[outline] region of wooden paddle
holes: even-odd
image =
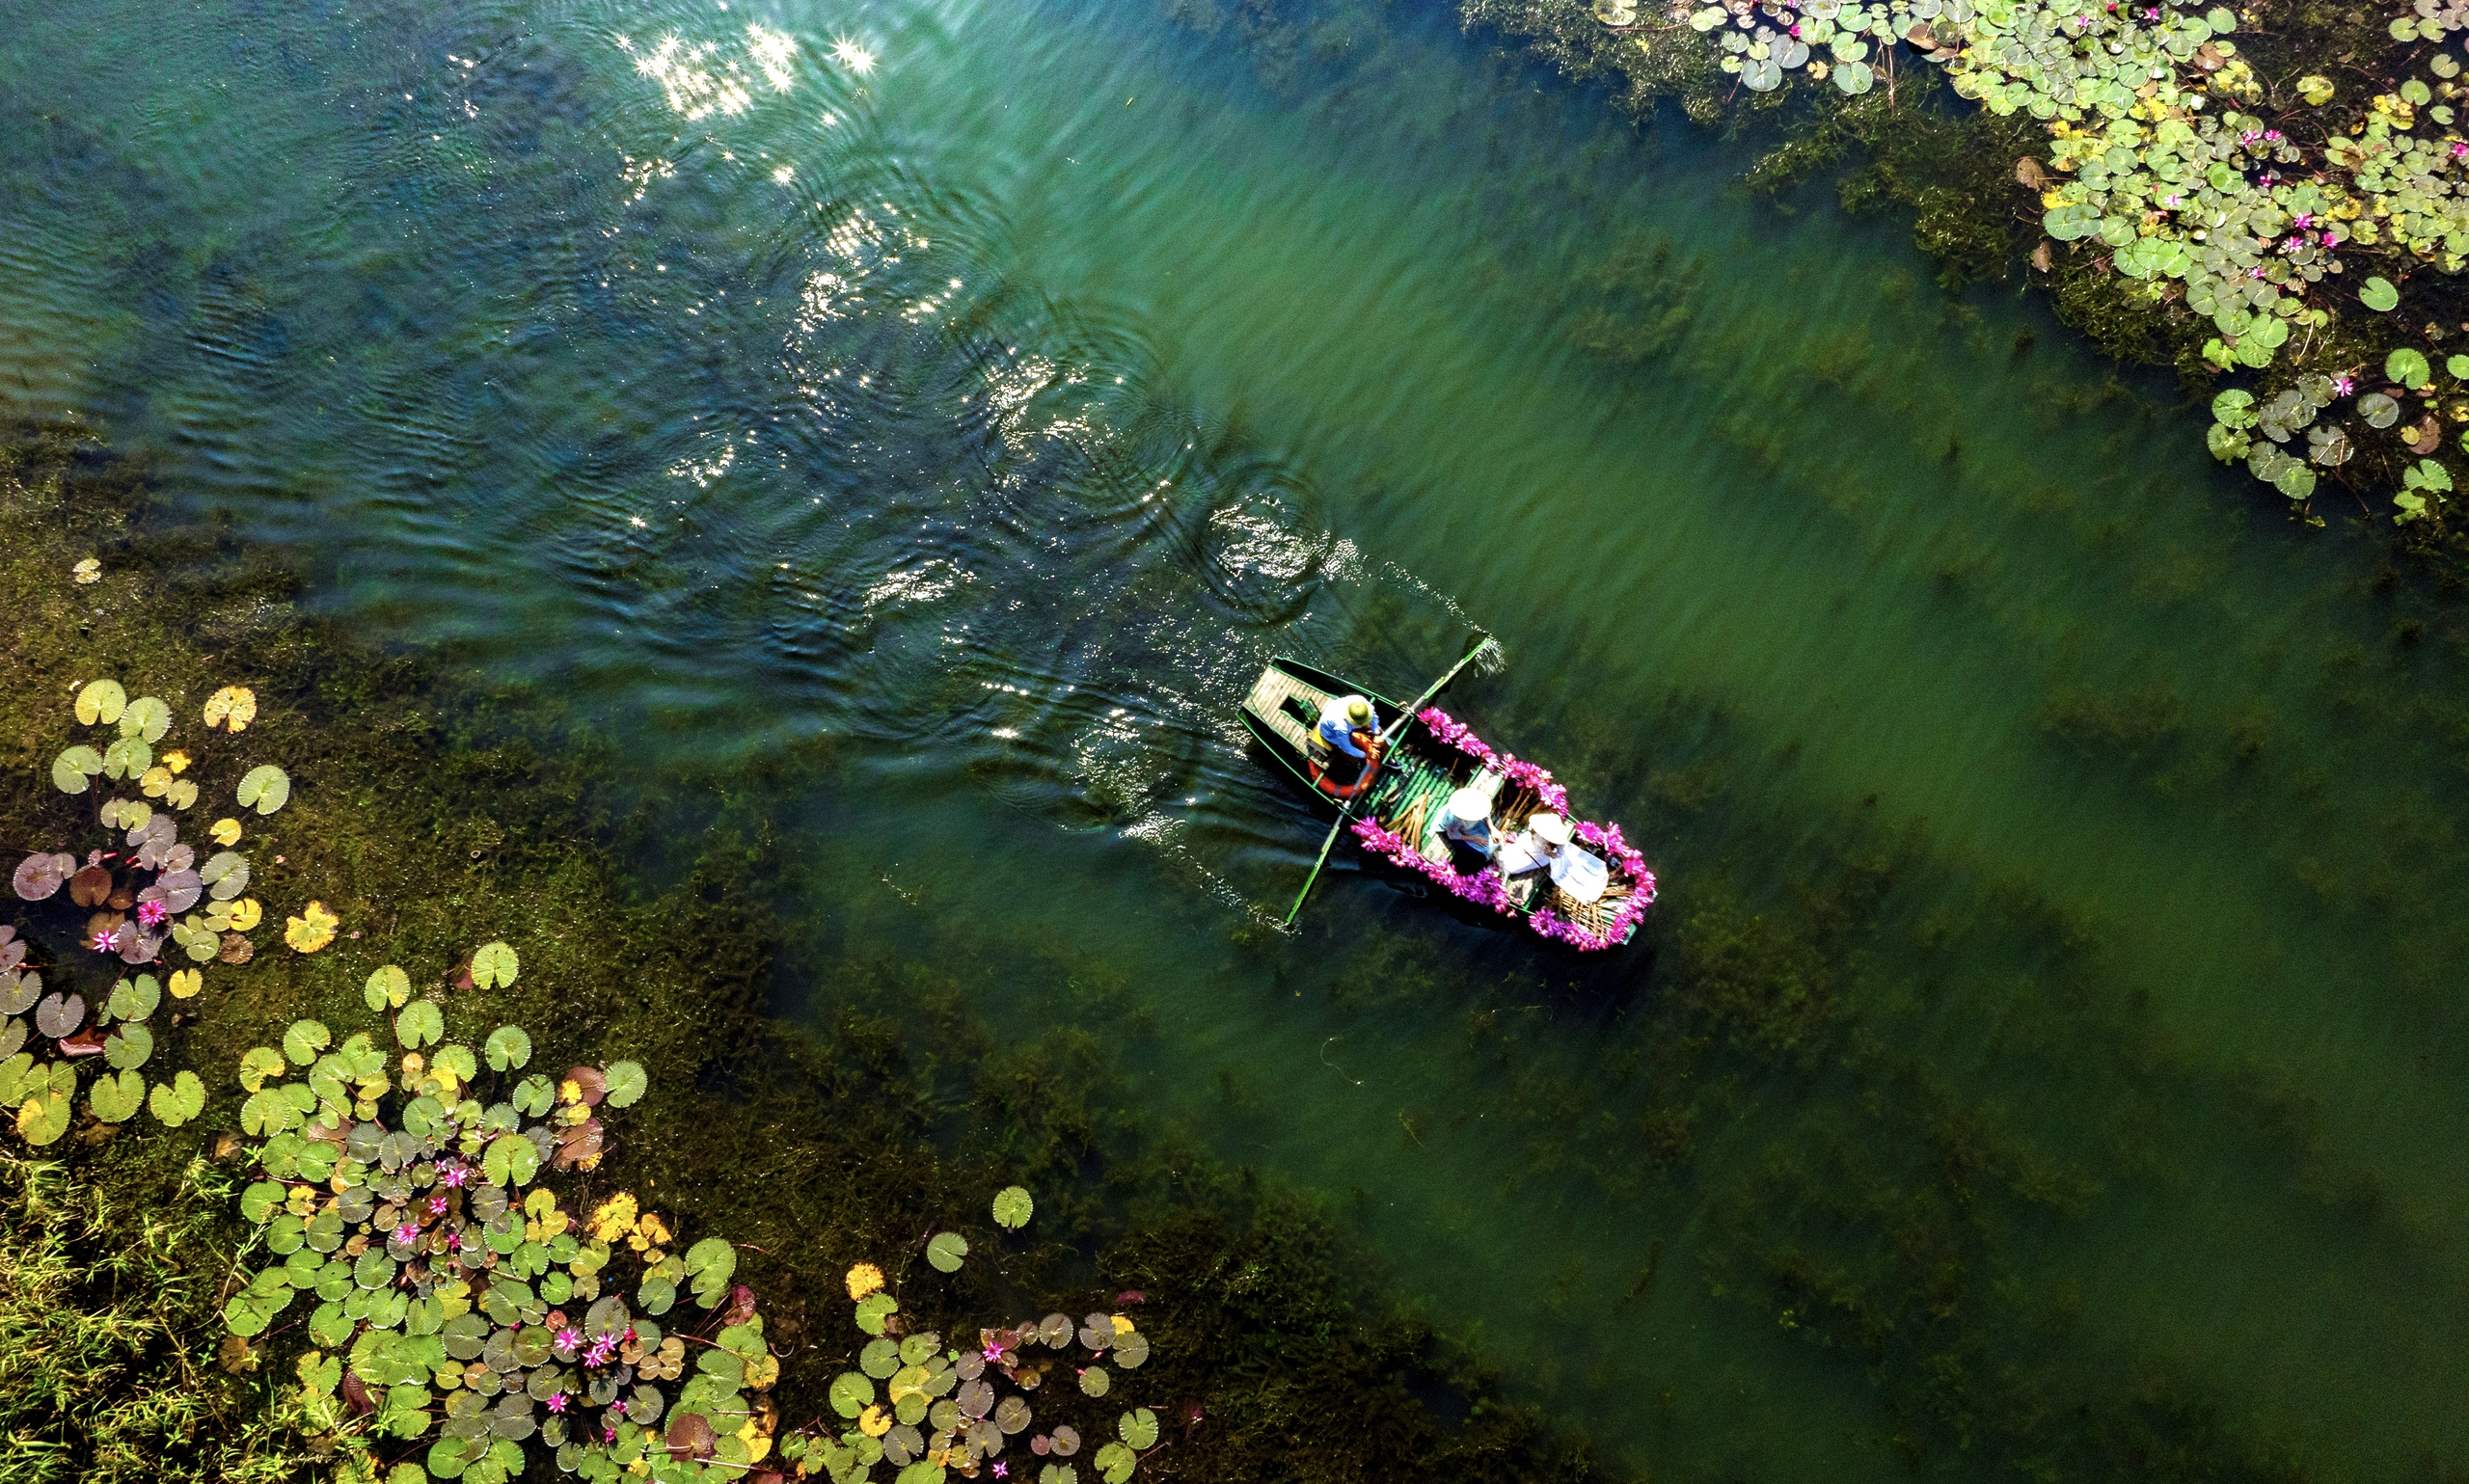
[[[1505,665],[1505,656],[1498,641],[1485,631],[1476,629],[1476,641],[1460,661],[1398,714],[1389,726],[1379,734],[1375,743],[1383,757],[1395,737],[1423,707],[1471,662],[1487,674],[1498,673]],[[1350,818],[1352,802],[1366,796],[1376,770],[1369,760],[1352,795],[1343,802],[1339,819],[1334,823],[1315,863],[1283,926],[1291,926],[1342,830]]]

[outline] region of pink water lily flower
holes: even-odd
[[[108,930],[97,930],[89,940],[88,946],[94,951],[100,953],[110,953],[115,951],[115,931]]]
[[[138,904],[137,913],[141,925],[149,929],[159,926],[169,918],[169,910],[163,903],[151,901]]]
[[[571,1327],[558,1330],[555,1337],[555,1347],[560,1349],[574,1349],[581,1344],[582,1337],[579,1332]]]
[[[566,1393],[559,1391],[551,1394],[546,1400],[547,1409],[554,1414],[561,1414],[565,1412],[568,1402],[568,1397]]]
[[[419,1227],[409,1222],[401,1223],[394,1230],[393,1238],[396,1242],[408,1245],[419,1236]]]
[[[988,1364],[1001,1364],[1003,1352],[999,1345],[990,1342],[984,1348],[982,1352],[982,1358]]]
[[[432,1197],[428,1203],[428,1209],[432,1215],[442,1215],[446,1213],[448,1203],[446,1197]]]

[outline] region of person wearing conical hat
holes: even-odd
[[[1320,710],[1316,735],[1321,752],[1333,761],[1340,756],[1360,760],[1359,779],[1376,768],[1381,747],[1377,714],[1368,698],[1358,693],[1329,698]]]
[[[1480,790],[1470,787],[1457,790],[1448,799],[1440,829],[1444,838],[1486,859],[1493,855],[1496,843],[1490,823],[1491,799]]]
[[[1549,868],[1556,857],[1569,847],[1572,837],[1565,820],[1554,813],[1537,813],[1528,817],[1527,827],[1505,840],[1496,856],[1505,877],[1512,879],[1541,872]]]

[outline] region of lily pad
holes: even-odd
[[[89,725],[117,723],[126,705],[127,699],[125,689],[116,681],[105,679],[91,682],[80,690],[74,701],[74,713],[79,722]]]
[[[873,1402],[875,1394],[873,1383],[866,1375],[854,1371],[841,1373],[831,1383],[828,1390],[828,1398],[834,1410],[844,1417],[855,1418]]]
[[[259,815],[271,815],[284,807],[290,796],[290,780],[283,769],[272,765],[259,765],[244,774],[237,788],[237,802],[244,807],[254,807]]]
[[[103,772],[103,758],[93,747],[80,744],[67,749],[53,761],[51,774],[55,787],[64,793],[74,795],[86,792],[90,779]]]
[[[46,900],[57,893],[77,868],[75,857],[65,853],[38,852],[25,857],[13,875],[13,889],[21,900],[32,901]]]
[[[257,716],[258,704],[253,690],[243,687],[228,686],[218,689],[209,696],[203,708],[203,719],[210,730],[227,724],[233,734],[244,730]]]
[[[105,1041],[104,1052],[106,1063],[114,1068],[128,1070],[141,1066],[149,1059],[154,1047],[153,1036],[144,1024],[131,1023],[123,1025]]]
[[[936,1234],[927,1244],[926,1256],[931,1266],[943,1273],[958,1272],[969,1249],[965,1239],[957,1232],[944,1231]]]
[[[136,779],[153,765],[151,748],[139,737],[122,736],[111,742],[103,751],[103,774],[114,779]]]
[[[159,698],[146,695],[128,703],[117,721],[122,736],[136,736],[149,744],[159,742],[168,730],[171,719],[170,708]]]
[[[408,976],[398,965],[387,964],[370,973],[365,985],[364,999],[369,1010],[382,1012],[402,1008],[408,1000],[411,987]]]
[[[492,1070],[499,1071],[521,1068],[528,1064],[531,1054],[531,1044],[528,1034],[518,1026],[506,1025],[499,1028],[488,1037],[484,1047],[487,1062]]]
[[[286,920],[285,937],[286,945],[303,954],[315,953],[330,945],[335,939],[339,921],[320,901],[311,901],[304,908],[302,914]]]
[[[210,857],[197,872],[199,879],[207,889],[207,893],[214,901],[228,901],[237,897],[246,890],[250,877],[250,868],[246,856],[234,850],[221,850]]]
[[[1114,1364],[1123,1369],[1133,1369],[1144,1363],[1150,1355],[1150,1344],[1146,1334],[1135,1331],[1120,1336],[1109,1352]]]
[[[252,1093],[259,1091],[269,1079],[281,1077],[287,1070],[285,1061],[282,1054],[268,1047],[258,1046],[244,1052],[239,1063],[238,1081],[243,1090]]]
[[[2389,428],[2397,422],[2401,410],[2398,400],[2382,392],[2371,392],[2359,398],[2358,411],[2370,426],[2378,429]]]
[[[202,1111],[205,1096],[204,1086],[193,1071],[181,1069],[171,1082],[156,1085],[149,1093],[148,1107],[153,1117],[167,1127],[176,1127],[197,1118]]]
[[[75,1033],[84,1020],[87,1007],[82,996],[73,992],[54,991],[43,996],[35,1008],[34,1017],[37,1030],[43,1036],[56,1039],[66,1038]]]
[[[145,974],[117,982],[106,1004],[105,1012],[112,1019],[122,1021],[144,1020],[149,1016],[160,1001],[161,986],[151,974]]]
[[[1121,1443],[1109,1443],[1099,1447],[1094,1457],[1093,1464],[1101,1479],[1107,1484],[1125,1484],[1134,1471],[1137,1459],[1133,1451]]]
[[[97,1076],[89,1093],[90,1108],[99,1121],[109,1124],[122,1123],[133,1117],[145,1104],[147,1088],[144,1078],[134,1069],[122,1069],[116,1072]]]
[[[537,1172],[540,1159],[539,1148],[529,1137],[521,1135],[502,1135],[491,1141],[483,1153],[482,1168],[485,1176],[493,1183],[514,1186],[528,1184]]]
[[[516,981],[519,970],[519,959],[514,950],[504,941],[493,941],[475,951],[470,967],[472,982],[475,987],[486,989],[509,985]]]
[[[407,1047],[415,1049],[427,1044],[433,1044],[443,1039],[443,1018],[441,1009],[431,1001],[418,1001],[407,1004],[394,1021],[398,1040]]]
[[[1118,1421],[1118,1434],[1125,1444],[1135,1450],[1145,1450],[1155,1444],[1159,1430],[1158,1418],[1151,1409],[1139,1408],[1122,1415]]]
[[[2380,312],[2387,312],[2398,307],[2399,297],[2396,287],[2387,280],[2379,276],[2367,278],[2359,291],[2360,302],[2368,309]]]
[[[1079,1388],[1083,1393],[1092,1397],[1103,1397],[1110,1389],[1110,1376],[1103,1365],[1092,1365],[1080,1371],[1078,1378]]]
[[[725,1239],[707,1237],[695,1243],[685,1255],[686,1271],[692,1277],[695,1298],[704,1308],[714,1307],[725,1295],[736,1266],[735,1249]]]
[[[283,1036],[283,1050],[293,1065],[307,1067],[333,1042],[332,1033],[322,1022],[312,1019],[303,1019],[292,1022]]]
[[[1026,1226],[1034,1214],[1034,1201],[1029,1192],[1023,1187],[1015,1185],[998,1192],[992,1202],[992,1218],[1001,1228],[1017,1230]]]
[[[28,1093],[16,1110],[15,1126],[20,1136],[30,1144],[40,1147],[56,1142],[65,1134],[69,1123],[73,1106],[68,1092],[47,1085],[43,1090]],[[73,1090],[73,1069],[63,1065],[54,1070],[68,1072]]]
[[[860,1299],[855,1308],[855,1321],[860,1330],[870,1335],[881,1336],[884,1331],[886,1318],[898,1310],[899,1305],[888,1293],[877,1292]]]
[[[2425,356],[2414,348],[2402,347],[2393,350],[2387,357],[2385,367],[2387,378],[2412,390],[2431,385],[2430,367]]]
[[[647,1074],[640,1065],[630,1060],[623,1060],[609,1065],[605,1070],[605,1100],[610,1107],[625,1108],[638,1102],[647,1089]]]

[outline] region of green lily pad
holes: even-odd
[[[510,985],[516,980],[519,970],[519,959],[514,950],[504,941],[493,941],[475,950],[469,969],[475,986],[485,989]]]
[[[537,1172],[539,1162],[538,1147],[529,1137],[521,1134],[508,1134],[492,1140],[483,1153],[482,1168],[484,1175],[491,1183],[510,1187],[528,1184]]]
[[[152,975],[142,974],[117,983],[105,1006],[105,1014],[112,1019],[126,1022],[147,1019],[160,1003],[161,985]]]
[[[290,780],[283,769],[273,765],[259,765],[244,774],[237,788],[237,802],[244,807],[254,807],[259,815],[272,815],[287,802],[291,790]]]
[[[879,1380],[889,1379],[901,1366],[898,1344],[888,1337],[873,1339],[860,1351],[859,1367],[868,1376]]]
[[[874,1401],[875,1390],[872,1381],[865,1375],[855,1372],[843,1372],[831,1382],[828,1390],[829,1403],[843,1417],[855,1418]]]
[[[899,1304],[888,1293],[877,1292],[859,1300],[855,1308],[855,1322],[864,1333],[877,1336],[883,1335],[885,1319],[899,1309]]]
[[[2414,348],[2402,347],[2393,351],[2387,356],[2385,370],[2389,379],[2406,388],[2416,389],[2431,384],[2431,371],[2426,357]]]
[[[90,1107],[96,1119],[104,1123],[115,1124],[126,1121],[145,1105],[146,1082],[134,1069],[122,1069],[115,1073],[98,1076],[90,1090],[89,1098]]]
[[[136,736],[149,744],[159,742],[167,732],[171,721],[171,713],[167,704],[157,697],[146,696],[129,701],[117,721],[122,736]]]
[[[115,1068],[133,1073],[133,1069],[142,1066],[149,1059],[154,1047],[152,1033],[143,1023],[124,1023],[105,1042],[104,1053],[107,1064]]]
[[[617,1108],[629,1107],[638,1101],[647,1089],[647,1074],[640,1065],[628,1059],[610,1064],[604,1070],[605,1084],[604,1101],[609,1105]]]
[[[382,1013],[402,1008],[408,1000],[411,987],[408,976],[402,968],[387,963],[371,973],[365,984],[364,1000],[369,1010]]]
[[[1137,1460],[1135,1453],[1122,1443],[1108,1443],[1099,1447],[1094,1456],[1093,1464],[1104,1484],[1125,1484],[1134,1471]]]
[[[735,1249],[724,1239],[709,1237],[695,1243],[684,1255],[687,1272],[692,1277],[694,1294],[698,1303],[707,1308],[713,1307],[725,1295],[736,1265]]]
[[[77,720],[86,725],[117,723],[128,701],[124,688],[116,681],[105,679],[91,682],[80,690],[74,701],[73,708]]]
[[[398,1040],[407,1047],[416,1049],[423,1044],[433,1044],[443,1039],[443,1018],[441,1010],[434,1002],[417,1001],[406,1005],[394,1021]]]
[[[2399,297],[2396,287],[2384,278],[2376,276],[2368,278],[2361,286],[2359,294],[2360,301],[2366,308],[2380,312],[2387,312],[2398,307]]]
[[[927,1244],[926,1256],[931,1266],[941,1272],[950,1273],[960,1269],[968,1251],[966,1240],[955,1231],[937,1232]]]
[[[56,787],[63,793],[74,795],[86,792],[90,779],[103,772],[103,758],[93,747],[80,744],[68,748],[53,761],[51,775]]]
[[[1118,1433],[1124,1444],[1134,1450],[1146,1450],[1156,1442],[1159,1430],[1158,1418],[1151,1409],[1141,1408],[1122,1415],[1118,1422]]]
[[[998,1192],[992,1202],[992,1219],[1005,1229],[1018,1229],[1026,1226],[1034,1214],[1034,1201],[1026,1188],[1015,1185]]]
[[[303,1019],[294,1022],[287,1028],[283,1038],[283,1049],[293,1065],[304,1066],[310,1066],[332,1041],[331,1032],[323,1023],[313,1019]]]
[[[502,1071],[521,1068],[529,1061],[532,1048],[529,1035],[518,1026],[506,1025],[499,1028],[488,1037],[484,1046],[487,1063],[492,1070]]]
[[[176,1074],[172,1082],[156,1085],[149,1093],[148,1107],[153,1117],[167,1127],[176,1127],[197,1118],[202,1111],[205,1096],[204,1086],[193,1071],[182,1069]]]
[[[1080,1371],[1078,1378],[1079,1387],[1083,1393],[1092,1397],[1100,1397],[1106,1394],[1110,1389],[1110,1377],[1104,1366],[1094,1364]]]
[[[556,1087],[546,1075],[534,1073],[525,1077],[517,1085],[510,1096],[511,1105],[521,1113],[534,1117],[545,1116],[555,1103]]]
[[[152,752],[141,738],[123,736],[115,740],[105,749],[103,755],[103,771],[106,776],[116,779],[135,779],[152,766]]]

